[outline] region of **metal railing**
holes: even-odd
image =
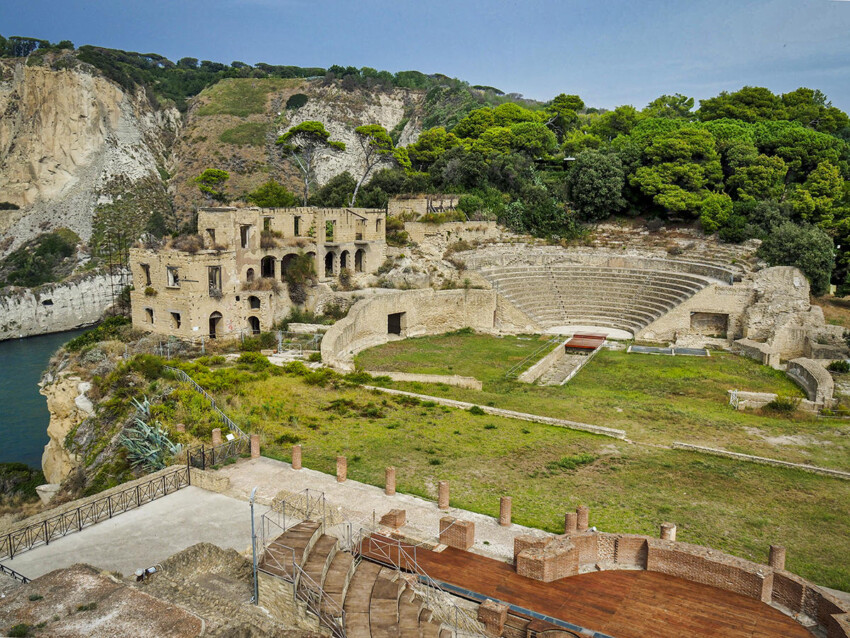
[[[208,447],[202,444],[198,446],[187,449],[187,467],[191,467],[204,470],[222,463],[232,458],[237,458],[250,451],[250,445],[248,440],[244,438],[235,438],[232,440],[223,442],[220,445]]]
[[[221,410],[218,407],[214,398],[189,375],[185,371],[169,366],[163,367],[179,379],[188,383],[198,392],[204,396],[210,403],[212,408],[222,423],[241,438],[248,440],[248,435],[231,419]]]
[[[23,584],[31,583],[31,579],[23,575],[15,570],[4,565],[0,562],[0,573],[5,574],[12,578],[12,579],[20,582]]]
[[[519,372],[534,359],[539,357],[544,351],[551,349],[555,344],[560,343],[562,337],[559,335],[556,336],[546,341],[546,342],[513,366],[505,373],[504,378],[507,379],[517,378],[519,376]]]
[[[52,540],[60,538],[94,524],[135,508],[190,485],[189,471],[187,467],[178,467],[171,472],[105,496],[30,525],[12,531],[0,537],[0,559],[9,558],[40,545],[47,545]]]
[[[260,529],[261,545],[263,549],[276,538],[298,523],[308,519],[321,523],[323,533],[326,528],[326,520],[329,510],[323,493],[308,488],[292,494],[280,501],[272,502],[272,508],[262,515]]]

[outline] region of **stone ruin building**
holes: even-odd
[[[202,208],[198,215],[198,227],[203,246],[182,247],[178,242],[162,248],[133,248],[130,252],[130,265],[135,286],[131,296],[133,326],[156,333],[185,338],[201,337],[220,338],[267,331],[288,314],[293,304],[286,283],[286,271],[300,254],[312,259],[318,282],[333,283],[344,270],[353,273],[373,273],[386,258],[385,211],[355,208],[334,209],[320,208],[224,208]]]

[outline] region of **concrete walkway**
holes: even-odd
[[[543,531],[514,524],[508,527],[501,527],[496,518],[455,508],[444,511],[438,509],[437,503],[413,496],[399,493],[388,497],[381,488],[349,480],[339,484],[334,476],[309,469],[293,470],[289,463],[262,457],[223,467],[216,473],[230,477],[231,487],[227,494],[235,498],[247,499],[253,487],[258,486],[257,500],[267,504],[280,492],[296,493],[309,488],[314,495],[324,492],[328,512],[333,515],[334,523],[327,532],[345,541],[351,528],[353,535],[362,527],[368,527],[392,509],[406,510],[406,525],[400,529],[408,539],[436,543],[439,533],[439,520],[448,515],[475,523],[475,544],[472,551],[500,560],[513,560],[513,538],[518,534],[550,535]]]
[[[50,543],[20,554],[3,563],[30,578],[35,578],[51,571],[78,563],[86,563],[105,570],[119,572],[126,577],[138,569],[149,567],[190,546],[200,542],[209,542],[224,548],[233,548],[240,552],[250,551],[251,543],[249,506],[247,502],[193,487],[186,487],[174,493]],[[259,505],[255,510],[257,518],[268,509]]]

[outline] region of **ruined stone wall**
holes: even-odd
[[[458,241],[481,241],[501,237],[503,232],[495,221],[475,221],[473,222],[450,222],[439,224],[433,224],[417,222],[405,222],[405,230],[409,236],[410,240],[416,243],[423,243],[427,241],[439,241],[448,244]]]
[[[830,373],[819,362],[805,358],[796,358],[788,363],[787,372],[789,377],[804,388],[808,395],[809,400],[822,405],[827,408],[833,407],[834,382]]]
[[[422,215],[432,211],[439,212],[455,210],[461,195],[449,194],[420,194],[418,195],[402,195],[393,197],[389,200],[387,212],[391,216],[396,216],[408,213]]]

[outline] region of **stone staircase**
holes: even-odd
[[[542,374],[537,382],[542,385],[561,385],[573,370],[582,365],[588,358],[589,354],[577,354],[573,355],[567,354]]]
[[[273,540],[263,553],[259,568],[264,573],[294,584],[300,602],[309,601],[307,607],[314,616],[320,616],[324,629],[331,628],[332,635],[353,638],[451,638],[453,632],[436,621],[422,599],[401,576],[398,570],[388,568],[366,560],[357,560],[350,552],[340,550],[337,537],[322,533],[321,523],[305,520],[295,525]],[[260,603],[266,607],[269,601],[264,601],[261,592]]]

